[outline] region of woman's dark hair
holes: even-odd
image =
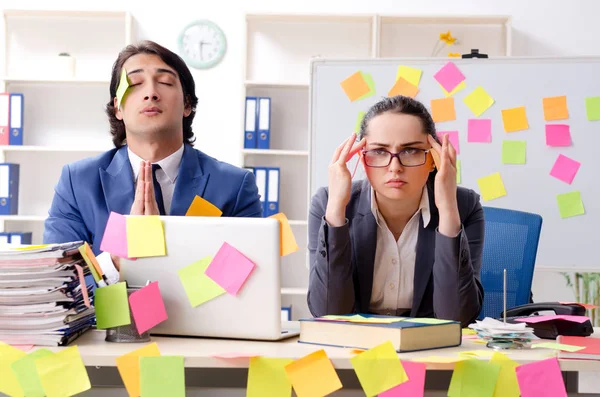
[[[440,144],[436,131],[435,124],[429,112],[422,103],[412,98],[406,96],[398,95],[399,96],[387,97],[372,106],[365,115],[361,122],[360,129],[358,136],[359,140],[368,134],[368,130],[369,122],[375,117],[386,113],[403,114],[412,115],[416,117],[420,120],[423,127],[423,132],[432,136]],[[428,181],[433,182],[437,170],[430,173]]]
[[[189,116],[183,118],[183,138],[185,143],[192,145],[195,140],[192,128],[192,124],[196,111],[198,99],[195,93],[195,85],[192,74],[185,63],[178,55],[154,42],[150,41],[143,41],[136,45],[129,45],[120,52],[113,66],[112,70],[110,86],[110,99],[106,106],[106,112],[109,118],[111,136],[113,136],[113,144],[118,148],[124,145],[126,140],[126,134],[124,122],[116,118],[113,100],[116,94],[123,64],[131,57],[140,54],[149,54],[159,56],[166,64],[175,69],[179,77],[181,83],[185,105],[191,107],[191,112]]]

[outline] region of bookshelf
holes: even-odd
[[[282,260],[282,306],[292,306],[292,319],[310,316],[306,302],[309,272],[307,244],[308,214],[310,200],[309,173],[310,150],[309,121],[309,65],[312,58],[374,58],[430,56],[441,33],[451,31],[453,36],[458,38],[459,43],[443,49],[438,55],[445,57],[450,53],[469,53],[472,47],[492,56],[511,56],[511,21],[509,16],[380,15],[368,14],[355,15],[285,14],[266,14],[247,14],[245,34],[244,96],[271,96],[271,148],[267,150],[241,148],[244,166],[280,167],[280,210],[292,220],[292,225],[300,250]],[[245,113],[245,101],[239,108]]]
[[[3,10],[0,22],[1,46],[0,71],[0,91],[16,92],[24,94],[23,146],[0,146],[0,162],[20,163],[19,198],[19,210],[17,215],[0,216],[0,230],[10,232],[32,232],[34,245],[42,242],[44,222],[53,197],[55,185],[65,164],[102,153],[112,147],[107,118],[104,113],[104,106],[109,101],[108,90],[111,67],[117,54],[127,45],[133,42],[133,18],[127,11]],[[66,68],[58,54],[67,52],[74,60],[74,68]],[[103,39],[97,40],[100,31]]]

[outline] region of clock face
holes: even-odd
[[[179,49],[180,53],[187,63],[196,68],[205,69],[212,67],[219,63],[224,57],[227,45],[225,35],[217,25],[210,21],[204,20],[200,20],[190,24],[183,29],[179,37]]]

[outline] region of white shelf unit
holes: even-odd
[[[112,65],[120,51],[127,45],[133,42],[133,20],[131,15],[124,11],[66,11],[34,10],[3,10],[0,28],[3,55],[0,60],[0,91],[23,93],[24,99],[23,146],[0,146],[0,162],[20,163],[19,198],[19,215],[0,216],[0,231],[33,231],[33,244],[42,243],[43,227],[54,193],[54,188],[65,164],[102,153],[112,147],[108,121],[103,109],[109,100],[108,89]],[[74,74],[67,69],[46,66],[56,63],[59,53],[68,53],[75,59]],[[97,40],[100,33],[103,40]]]
[[[310,316],[306,303],[308,280],[307,221],[310,199],[309,175],[310,143],[308,119],[310,60],[314,58],[373,58],[430,56],[441,34],[449,31],[460,43],[440,50],[439,56],[447,57],[448,53],[469,53],[473,47],[491,56],[505,56],[511,54],[510,16],[443,16],[421,15],[347,15],[247,14],[246,19],[246,48],[244,72],[244,96],[271,96],[271,150],[241,149],[245,166],[272,166],[281,168],[280,208],[290,219],[294,219],[293,229],[301,251],[284,258],[282,265],[282,305],[291,306],[293,319]],[[242,102],[241,111],[246,111]]]

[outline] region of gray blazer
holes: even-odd
[[[308,298],[308,306],[313,316],[355,313],[368,313],[371,299],[377,236],[377,224],[371,210],[370,185],[367,179],[353,182],[350,200],[346,210],[346,225],[339,227],[330,227],[324,219],[328,198],[328,188],[320,188],[313,197],[309,217],[309,238],[310,268]],[[421,217],[418,238],[414,279],[413,303],[410,317],[434,317],[459,321],[465,326],[475,320],[481,311],[484,293],[480,280],[480,275],[484,237],[484,215],[477,192],[458,186],[457,198],[462,228],[458,236],[454,238],[446,237],[438,232],[439,214],[434,201],[433,184],[428,182],[431,218],[427,228],[423,228],[423,221]]]

